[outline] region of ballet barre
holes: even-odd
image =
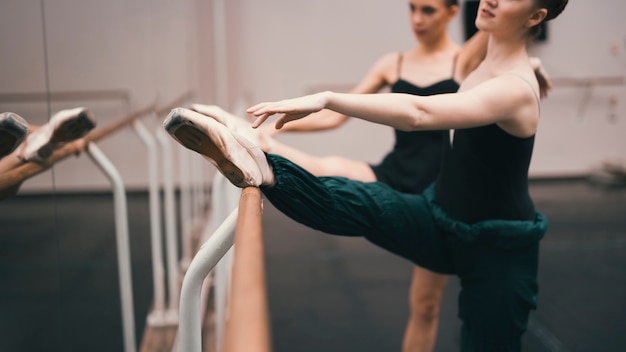
[[[550,78],[553,87],[580,87],[603,86],[621,86],[626,84],[626,76],[591,76],[589,77],[558,77]],[[355,84],[344,84],[336,83],[334,84],[320,84],[308,86],[305,90],[306,94],[311,94],[328,90],[338,92],[348,92]]]
[[[226,352],[271,352],[270,324],[265,274],[262,220],[262,202],[260,189],[255,187],[246,187],[242,192],[235,236],[235,252],[232,276],[232,289],[229,304],[229,323],[226,336]]]
[[[577,115],[581,120],[584,116],[592,96],[592,88],[598,86],[622,86],[626,84],[626,77],[622,76],[593,76],[589,77],[559,77],[550,79],[554,88],[580,87],[584,89],[583,95],[578,104]],[[615,108],[619,100],[617,95],[612,95],[609,100],[609,106],[612,111],[610,114],[610,120],[616,119]]]
[[[129,102],[131,97],[129,90],[111,89],[109,90],[98,90],[76,91],[41,92],[24,92],[0,93],[0,103],[22,103],[48,101],[85,101],[108,100],[121,100]]]
[[[603,86],[621,86],[626,84],[626,77],[622,76],[593,76],[591,77],[561,77],[551,78],[551,81],[554,87],[580,87]]]
[[[122,121],[110,126],[98,130],[94,130],[78,141],[83,143],[69,143],[53,152],[51,156],[43,163],[28,162],[4,173],[0,174],[0,189],[4,189],[18,184],[48,169],[53,165],[65,159],[70,156],[78,154],[82,151],[82,146],[90,142],[94,142],[108,135],[120,127],[127,125],[137,118],[145,116],[155,110],[154,104],[153,104],[137,110],[123,118]]]
[[[262,207],[260,190],[254,186],[242,189],[238,207],[233,210],[202,246],[192,260],[183,280],[181,291],[179,337],[179,351],[202,352],[202,324],[201,293],[204,280],[233,246],[235,252],[232,277],[232,288],[229,303],[229,322],[226,329],[226,337],[225,350],[229,352],[271,352],[271,342],[265,273],[262,224]]]

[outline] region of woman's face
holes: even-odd
[[[448,23],[455,15],[458,10],[457,6],[446,6],[446,0],[409,0],[410,12],[410,18],[413,31],[418,41],[423,42],[432,42],[443,38],[446,32]]]
[[[493,33],[502,33],[512,35],[516,33],[526,33],[529,28],[529,22],[537,11],[534,0],[481,0],[478,11],[475,23],[478,29]]]

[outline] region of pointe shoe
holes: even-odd
[[[21,159],[28,161],[42,162],[50,156],[54,150],[69,142],[76,140],[84,136],[95,127],[96,123],[90,112],[85,107],[81,107],[59,111],[53,115],[49,121],[37,130],[29,134],[25,141],[24,146],[20,154]]]
[[[253,129],[248,121],[243,118],[238,117],[224,110],[220,106],[214,105],[192,104],[189,109],[212,118],[247,139],[254,144],[259,145],[259,139],[257,130]]]
[[[229,128],[214,119],[194,111],[183,108],[177,108],[172,110],[163,123],[165,129],[175,140],[187,148],[198,152],[208,160],[234,185],[241,188],[252,186],[268,185],[274,182],[273,174],[269,167],[265,155],[259,147]]]
[[[5,112],[0,114],[0,158],[1,158],[11,153],[22,143],[28,132],[28,123],[20,116],[11,112]]]

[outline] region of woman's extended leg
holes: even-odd
[[[440,236],[434,222],[429,205],[423,196],[401,193],[380,182],[365,183],[342,177],[317,177],[281,156],[263,153],[258,146],[211,118],[188,109],[176,108],[168,115],[163,125],[173,138],[186,147],[203,155],[232,183],[238,187],[259,186],[267,198],[284,214],[305,225],[330,234],[364,237],[375,244],[426,268],[442,272],[448,272],[448,256],[441,252],[446,250],[444,237]]]
[[[376,177],[370,165],[362,161],[353,160],[339,156],[327,156],[321,157],[310,154],[272,139],[271,137],[260,135],[261,143],[266,143],[271,140],[267,145],[270,145],[269,153],[281,155],[302,167],[314,175],[319,176],[340,176],[364,182],[373,182],[377,181]]]
[[[426,200],[423,196],[401,193],[380,182],[366,183],[341,177],[316,177],[297,165],[278,155],[268,154],[267,158],[273,170],[275,181],[273,185],[260,187],[264,194],[276,208],[294,220],[310,227],[330,234],[348,236],[361,236],[379,246],[429,269],[445,272],[449,271],[444,237],[439,235]]]

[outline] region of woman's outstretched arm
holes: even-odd
[[[428,130],[465,128],[501,122],[512,124],[514,135],[529,135],[534,133],[535,124],[527,126],[516,126],[511,121],[520,117],[520,110],[527,109],[522,112],[536,115],[537,108],[533,92],[524,81],[513,75],[503,75],[484,82],[469,90],[460,93],[444,94],[425,97],[406,94],[391,93],[381,94],[350,94],[326,92],[274,102],[260,103],[246,110],[257,118],[252,127],[258,127],[271,115],[282,114],[276,122],[276,128],[281,128],[285,123],[302,118],[312,113],[327,109],[372,122],[387,125],[400,130]]]

